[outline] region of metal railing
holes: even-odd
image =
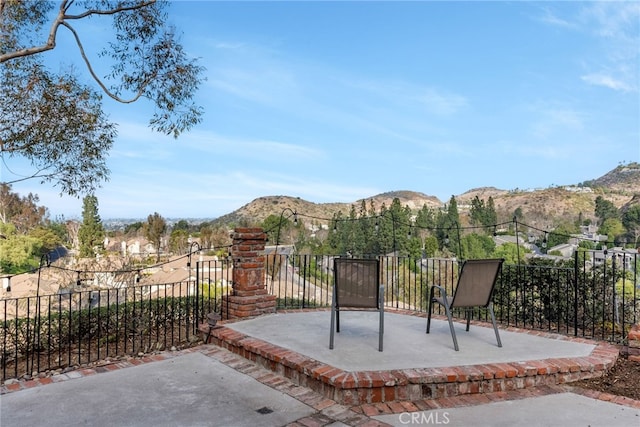
[[[614,258],[596,265],[592,261],[594,257],[589,252],[578,254],[563,266],[552,266],[545,264],[504,265],[497,284],[494,296],[494,311],[501,325],[546,331],[607,341],[620,344],[625,343],[629,328],[640,321],[640,292],[638,254],[628,254],[624,264]],[[268,259],[268,290],[277,296],[277,309],[328,307],[331,302],[333,256],[289,255]],[[429,286],[435,283],[444,286],[451,295],[456,285],[459,265],[457,261],[449,259],[414,259],[406,257],[381,257],[382,280],[385,285],[385,305],[389,307],[426,313],[428,306],[427,298]],[[486,310],[478,310],[473,314],[477,319],[487,320]]]
[[[2,381],[11,378],[27,378],[45,371],[74,367],[106,359],[151,352],[167,349],[187,347],[200,339],[198,329],[206,315],[212,312],[220,312],[223,295],[229,294],[231,287],[229,260],[199,262],[196,266],[194,280],[163,284],[146,284],[105,289],[77,289],[56,294],[4,299],[0,301],[1,318],[0,341],[2,348],[0,356]]]
[[[192,280],[166,284],[146,284],[119,288],[79,289],[62,293],[0,300],[1,379],[26,378],[47,371],[70,368],[102,360],[166,349],[187,347],[200,339],[198,328],[209,313],[229,313],[221,306],[232,291],[232,261],[226,260],[197,262]],[[494,295],[494,310],[501,325],[546,331],[625,344],[629,327],[640,321],[640,301],[638,277],[638,258],[636,254],[624,262],[610,260],[594,265],[588,256],[576,256],[573,262],[561,267],[546,265],[504,265]],[[330,306],[333,280],[333,256],[288,255],[267,258],[265,279],[267,290],[277,297],[277,309],[321,308]],[[415,259],[403,257],[381,257],[381,277],[385,285],[385,305],[397,309],[426,312],[429,285],[438,284],[453,292],[459,269],[458,261],[448,259]],[[472,314],[476,319],[487,320],[485,310],[478,310]]]

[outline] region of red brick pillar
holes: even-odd
[[[233,293],[222,298],[222,319],[243,318],[275,312],[276,296],[267,293],[265,278],[265,260],[264,251],[267,238],[262,228],[237,228],[232,235],[233,240],[231,254],[234,263],[233,274]]]

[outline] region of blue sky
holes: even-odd
[[[172,2],[170,20],[181,30],[184,47],[208,69],[197,101],[206,109],[203,122],[178,140],[148,131],[149,105],[125,106],[105,99],[105,109],[119,126],[119,135],[108,161],[112,176],[97,193],[101,218],[144,218],[155,211],[168,218],[212,218],[231,212],[261,196],[287,195],[315,202],[351,202],[389,191],[412,190],[435,196],[443,201],[477,187],[491,186],[507,190],[574,184],[599,177],[623,162],[640,161],[640,2],[341,2],[183,2]],[[52,216],[81,217],[82,200],[60,195],[58,189],[33,180],[13,185],[14,192],[38,194]],[[58,57],[80,65],[77,51],[69,41],[69,33],[60,29]]]

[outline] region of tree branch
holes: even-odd
[[[82,19],[91,15],[112,15],[116,14],[120,12],[141,9],[156,3],[157,0],[150,0],[148,1],[143,1],[135,5],[124,7],[118,7],[114,9],[108,10],[88,10],[81,14],[75,15],[65,15],[65,19],[71,19],[75,20],[78,19]]]
[[[135,10],[147,7],[157,2],[156,0],[143,1],[135,5],[124,7],[119,7],[108,10],[89,10],[77,15],[67,15],[66,12],[73,2],[72,0],[69,4],[66,0],[61,3],[57,16],[52,23],[46,43],[41,45],[22,49],[0,55],[0,64],[13,59],[33,55],[54,49],[56,45],[56,38],[57,30],[60,25],[64,25],[70,28],[65,20],[78,20],[93,15],[112,15],[121,12]],[[1,5],[5,7],[4,0]],[[114,96],[107,92],[112,97]]]
[[[54,49],[56,45],[56,35],[58,27],[63,23],[65,18],[64,9],[66,2],[62,2],[58,13],[55,19],[53,20],[46,43],[42,45],[27,48],[5,53],[0,56],[0,64],[16,58],[34,55],[43,52]]]
[[[23,176],[20,178],[15,179],[10,181],[6,181],[0,182],[0,184],[7,185],[11,185],[15,183],[24,181],[36,178],[50,179],[52,177],[56,175],[56,173],[41,174],[41,172],[46,171],[49,167],[48,165],[48,167],[40,169],[36,171],[32,174],[29,176]]]
[[[73,27],[68,23],[63,21],[61,24],[67,28],[71,31],[75,39],[80,51],[81,56],[83,59],[90,73],[93,78],[105,93],[110,97],[120,103],[129,104],[134,102],[138,100],[143,94],[142,87],[138,92],[132,99],[127,100],[123,99],[112,93],[95,73],[88,58],[85,53],[83,46],[77,33]]]

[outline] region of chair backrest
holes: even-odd
[[[479,260],[468,260],[463,263],[459,276],[457,286],[451,303],[451,307],[485,307],[490,303],[495,285],[504,259],[481,259]]]
[[[341,307],[366,308],[379,308],[379,289],[380,265],[378,259],[368,259],[336,258],[334,261],[334,292],[336,292],[336,306]]]

